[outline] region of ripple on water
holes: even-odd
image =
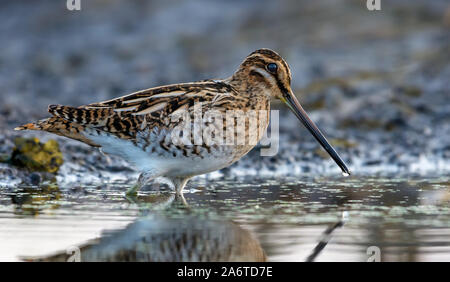
[[[107,230],[122,230],[126,233],[129,225],[138,219],[150,215],[169,220],[174,219],[195,218],[199,220],[233,222],[251,233],[265,251],[269,260],[304,260],[326,228],[340,220],[344,211],[349,215],[344,226],[333,234],[333,239],[318,260],[337,260],[341,257],[347,260],[365,261],[365,248],[372,245],[379,246],[386,252],[385,260],[401,260],[414,257],[414,261],[430,259],[450,260],[450,251],[446,251],[450,243],[450,189],[447,178],[419,179],[400,179],[368,178],[351,176],[346,178],[284,179],[241,179],[214,181],[213,186],[203,183],[203,187],[196,187],[196,181],[191,182],[195,192],[185,193],[184,200],[164,191],[143,191],[136,199],[128,199],[122,196],[127,184],[109,185],[107,189],[100,189],[96,186],[67,188],[50,185],[39,187],[21,187],[16,190],[3,190],[0,194],[0,251],[2,260],[18,259],[18,255],[39,256],[63,250],[70,245],[76,246],[93,239],[105,236]],[[406,240],[408,240],[409,257],[403,255]],[[445,250],[434,254],[432,246]]]

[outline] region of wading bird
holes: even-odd
[[[244,122],[238,131],[245,131],[243,136],[249,137],[255,130],[266,129],[269,122],[270,100],[274,98],[284,102],[330,155],[345,174],[350,173],[346,165],[313,122],[309,118],[291,90],[291,73],[288,65],[280,55],[270,49],[259,49],[248,55],[232,76],[222,80],[208,80],[197,82],[176,84],[151,88],[110,100],[77,107],[57,105],[49,105],[48,110],[53,116],[49,118],[15,128],[17,130],[42,130],[77,140],[101,149],[105,153],[117,155],[134,164],[141,172],[136,185],[128,190],[127,194],[134,194],[149,181],[157,177],[163,177],[168,179],[177,193],[181,193],[188,180],[194,176],[214,171],[231,165],[249,152],[256,145],[248,143],[219,143],[195,142],[192,136],[184,136],[185,142],[174,142],[172,133],[187,121],[195,127],[195,108],[199,109],[203,112],[212,111],[225,114],[230,111],[245,113],[252,111],[267,111],[267,118],[258,119],[258,128],[250,127],[248,122]],[[223,121],[214,124],[227,133],[227,127],[235,126],[237,122]],[[186,114],[193,119],[173,118],[181,113]],[[257,134],[257,141],[261,138],[261,134]],[[237,137],[241,132],[233,132]]]

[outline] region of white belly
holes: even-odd
[[[234,147],[228,146],[221,147],[216,150],[208,150],[202,147],[197,148],[198,154],[189,154],[185,157],[182,152],[174,148],[168,151],[161,148],[158,142],[154,142],[144,149],[127,140],[121,139],[112,135],[101,135],[89,135],[88,137],[96,143],[102,146],[103,152],[121,157],[132,164],[138,169],[143,172],[152,172],[153,175],[160,176],[188,177],[207,173],[221,169],[230,165],[244,155],[252,148],[250,147],[244,153],[243,150],[236,151]]]

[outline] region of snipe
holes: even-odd
[[[288,106],[335,161],[345,174],[349,174],[348,168],[314,123],[309,118],[291,90],[291,74],[288,65],[283,58],[270,49],[259,49],[247,56],[238,69],[231,77],[221,80],[207,80],[198,82],[175,84],[147,89],[114,99],[78,107],[50,105],[48,110],[53,116],[49,118],[17,127],[16,130],[43,130],[84,142],[92,146],[101,148],[103,152],[120,156],[132,163],[142,172],[136,185],[127,192],[134,193],[148,181],[157,177],[165,177],[172,183],[176,192],[180,194],[190,177],[210,172],[229,166],[249,152],[261,137],[269,122],[270,100],[274,98],[282,100]],[[209,138],[197,138],[205,136],[205,132],[209,132]],[[238,117],[229,120],[230,113]],[[256,121],[256,126],[252,125],[249,118]],[[247,119],[239,120],[242,115]]]

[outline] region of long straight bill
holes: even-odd
[[[349,170],[344,162],[335,150],[329,143],[325,137],[314,123],[309,117],[296,98],[292,92],[288,93],[285,93],[285,101],[284,101],[297,117],[321,145],[328,153],[341,169],[343,173],[349,175],[350,171]]]

